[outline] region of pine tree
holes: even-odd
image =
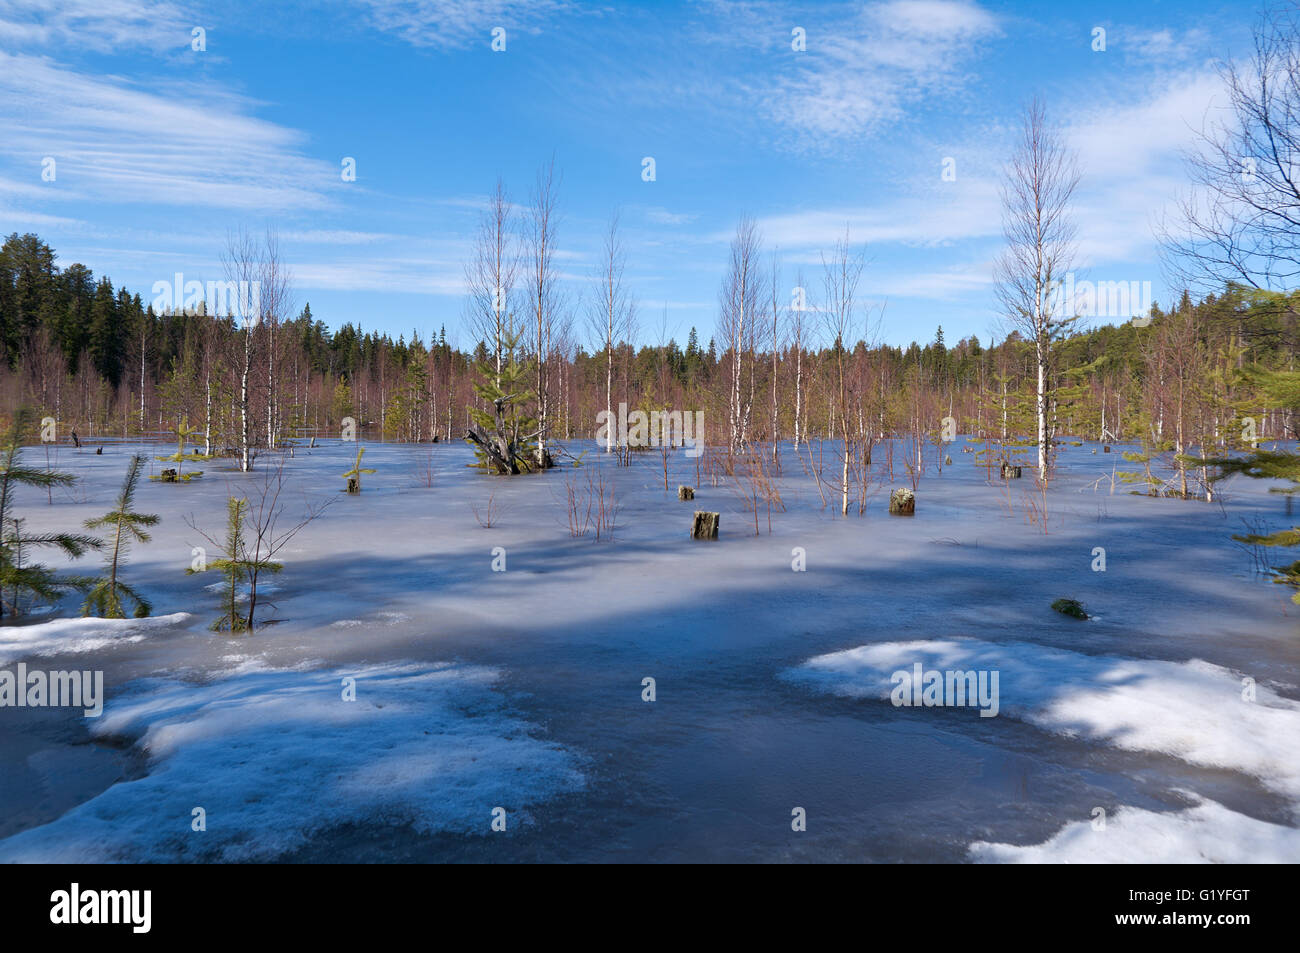
[[[27,593],[51,602],[68,589],[85,587],[90,581],[81,577],[59,578],[47,566],[26,563],[25,552],[30,547],[51,546],[74,558],[80,557],[89,549],[99,549],[103,542],[97,538],[80,534],[54,533],[26,536],[22,530],[23,521],[13,515],[13,490],[23,485],[47,489],[56,486],[69,486],[77,481],[72,474],[26,467],[21,464],[22,439],[30,423],[30,412],[20,407],[0,447],[0,616],[19,614],[21,594]]]
[[[132,541],[149,542],[150,536],[141,528],[156,525],[160,518],[156,515],[135,513],[132,509],[144,456],[136,454],[132,457],[114,510],[101,517],[87,520],[85,527],[94,530],[112,528],[113,540],[111,552],[106,561],[107,575],[100,578],[87,595],[82,607],[82,616],[93,615],[109,618],[125,618],[122,599],[123,595],[135,603],[133,615],[138,618],[147,617],[152,610],[151,604],[133,588],[119,580],[118,573]]]

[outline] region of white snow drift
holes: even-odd
[[[93,731],[98,735],[133,735],[148,758],[148,776],[115,785],[51,823],[0,841],[0,862],[80,862],[271,859],[302,845],[313,831],[346,822],[408,823],[420,831],[490,832],[493,808],[505,807],[509,823],[518,823],[520,808],[584,784],[574,759],[564,749],[531,736],[531,726],[503,710],[501,696],[491,688],[498,673],[474,665],[394,663],[310,672],[277,670],[224,677],[205,685],[158,679],[138,681],[126,697],[115,699]],[[355,701],[344,701],[344,678],[355,678]],[[206,831],[192,830],[196,807],[204,810]]]
[[[0,664],[40,656],[89,653],[118,644],[139,642],[151,635],[184,628],[194,620],[192,615],[183,612],[141,619],[67,618],[25,626],[0,628]]]
[[[1300,830],[1261,821],[1233,811],[1216,802],[1207,800],[1187,810],[1170,813],[1157,813],[1129,806],[1120,808],[1106,823],[1104,829],[1094,829],[1091,821],[1071,823],[1042,845],[1019,846],[999,843],[977,842],[970,846],[971,859],[983,862],[1027,863],[1150,863],[1157,864],[1212,863],[1295,863],[1300,856]]]
[[[1198,659],[1176,662],[1077,653],[1020,642],[992,643],[967,637],[947,640],[894,642],[869,645],[816,657],[786,673],[786,678],[841,696],[890,700],[893,673],[920,664],[927,670],[995,670],[1000,672],[1000,713],[1061,735],[1127,750],[1160,753],[1197,766],[1235,771],[1251,776],[1290,800],[1300,815],[1300,705],[1262,686],[1255,686],[1253,700],[1248,700],[1242,675]],[[1110,838],[1102,840],[1088,822],[1068,825],[1052,840],[1036,849],[978,843],[972,850],[980,859],[1087,860],[1300,860],[1300,831],[1254,820],[1210,801],[1185,811],[1162,815],[1126,806],[1109,825]]]

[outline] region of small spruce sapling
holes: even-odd
[[[137,454],[132,457],[114,510],[101,517],[86,520],[85,527],[94,530],[108,529],[112,531],[112,547],[106,560],[107,575],[98,579],[87,595],[82,607],[82,616],[95,615],[107,618],[125,618],[123,595],[134,604],[133,615],[137,618],[147,617],[152,610],[152,605],[132,587],[119,580],[119,567],[124,564],[131,541],[148,542],[151,536],[142,528],[156,525],[160,519],[156,515],[135,513],[132,508],[140,474],[145,458]]]
[[[248,510],[248,500],[241,498],[230,497],[227,506],[227,529],[225,538],[220,547],[222,558],[209,562],[205,568],[218,570],[223,576],[223,614],[211,624],[212,631],[238,633],[251,630],[254,605],[250,600],[249,615],[242,614],[239,609],[238,588],[241,583],[252,582],[259,572],[279,573],[283,568],[283,564],[266,559],[260,559],[249,552],[245,541],[244,528]],[[189,568],[187,575],[205,570]]]
[[[361,474],[372,474],[378,471],[372,468],[362,468],[361,465],[364,448],[358,446],[358,451],[355,465],[352,469],[344,473],[343,476],[347,481],[347,493],[361,493]]]
[[[198,568],[190,567],[188,575],[210,568],[218,570],[224,578],[223,613],[211,626],[214,631],[248,632],[253,630],[261,592],[259,588],[262,574],[279,574],[284,567],[273,558],[333,500],[307,508],[305,516],[286,526],[280,522],[284,507],[280,499],[285,485],[285,455],[280,453],[278,465],[265,469],[249,498],[228,498],[227,527],[224,539],[217,539],[200,530],[189,518],[185,521],[216,549],[223,557]],[[242,584],[247,586],[247,613],[240,612],[239,588]]]
[[[178,443],[177,450],[174,454],[155,457],[159,461],[176,463],[175,473],[168,470],[162,474],[151,476],[150,479],[165,482],[188,482],[202,476],[202,471],[183,472],[182,463],[187,462],[197,462],[212,459],[209,455],[198,453],[186,453],[185,448],[190,439],[200,433],[200,428],[189,428],[187,419],[183,419],[174,430]]]

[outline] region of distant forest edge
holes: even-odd
[[[305,306],[293,317],[268,311],[247,334],[234,318],[207,314],[204,308],[155,311],[151,304],[79,263],[60,269],[54,250],[34,234],[12,234],[0,249],[0,417],[8,419],[21,404],[58,421],[60,435],[127,437],[172,432],[184,421],[198,429],[196,442],[214,449],[240,445],[242,376],[248,356],[249,443],[262,448],[305,435],[337,435],[345,416],[367,437],[401,441],[457,440],[464,436],[468,408],[485,409],[474,387],[492,352],[482,340],[469,353],[449,345],[444,327],[434,339],[392,337],[345,324],[333,332]],[[732,416],[748,441],[828,439],[836,434],[836,409],[844,400],[862,428],[880,435],[937,434],[945,416],[956,421],[956,431],[1003,440],[1034,437],[1036,369],[1033,344],[1013,331],[993,347],[971,336],[949,345],[939,324],[932,340],[904,348],[833,338],[812,310],[798,313],[773,301],[735,347],[701,342],[693,327],[686,343],[635,344],[623,339],[588,351],[570,319],[560,322],[542,359],[524,342],[517,347],[543,383],[551,439],[595,438],[598,412],[625,402],[631,410],[703,410],[706,442],[727,444]],[[1139,442],[1158,452],[1249,448],[1251,441],[1295,438],[1294,406],[1261,383],[1260,373],[1295,371],[1297,301],[1228,284],[1222,294],[1194,302],[1186,292],[1171,311],[1154,304],[1145,319],[1070,331],[1052,348],[1052,424],[1057,436]]]

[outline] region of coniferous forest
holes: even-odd
[[[246,335],[233,318],[207,315],[205,306],[157,313],[138,290],[118,288],[82,263],[59,264],[57,253],[34,234],[12,235],[0,246],[0,330],[5,348],[0,380],[4,408],[27,405],[88,439],[169,436],[183,420],[198,428],[205,448],[237,447],[240,437],[240,383],[246,336],[251,338],[250,438],[256,448],[305,437],[336,434],[349,416],[367,438],[404,442],[449,441],[463,437],[469,408],[484,405],[473,389],[488,341],[449,343],[445,327],[432,339],[381,334],[346,323],[335,329],[307,303],[295,315],[268,315]],[[873,440],[916,433],[937,440],[944,417],[953,418],[957,432],[997,440],[1034,439],[1035,366],[1032,343],[1013,330],[1000,341],[946,340],[939,314],[932,334],[901,349],[863,339],[863,327],[830,328],[807,292],[800,311],[778,295],[759,293],[748,326],[720,342],[692,328],[688,340],[647,344],[639,333],[615,338],[612,348],[584,346],[573,315],[548,315],[542,356],[517,334],[520,356],[540,367],[551,434],[560,439],[595,437],[597,413],[610,402],[649,413],[668,408],[703,410],[711,421],[736,421],[739,443],[833,439],[841,433],[837,385],[843,374],[850,432]],[[1126,322],[1066,330],[1052,348],[1051,426],[1054,437],[1139,443],[1177,469],[1177,458],[1193,450],[1206,456],[1297,436],[1294,409],[1275,399],[1264,378],[1295,371],[1297,313],[1289,300],[1230,283],[1218,294],[1194,301],[1189,294]],[[1204,475],[1194,468],[1185,494],[1205,495]],[[711,440],[727,443],[731,433],[720,427]]]

